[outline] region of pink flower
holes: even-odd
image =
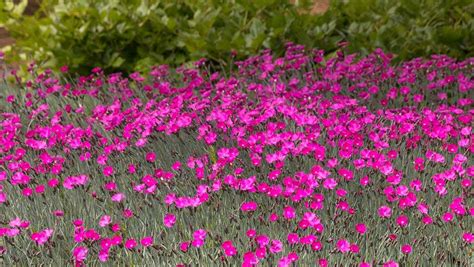
[[[207,232],[203,229],[200,229],[196,230],[193,234],[193,238],[196,239],[201,239],[201,240],[206,238],[207,234]]]
[[[255,250],[255,254],[258,259],[264,259],[267,255],[267,248],[265,247],[259,247]]]
[[[156,154],[153,152],[148,152],[146,155],[146,161],[150,162],[154,162],[156,159]]]
[[[176,216],[173,214],[169,213],[165,215],[163,221],[164,225],[168,228],[172,228],[176,221]]]
[[[224,241],[221,246],[223,248],[225,256],[230,257],[231,257],[237,254],[237,251],[235,247],[233,246],[232,241],[228,240],[226,241]]]
[[[16,217],[16,218],[10,221],[8,225],[11,227],[19,227],[21,224],[22,220],[18,217]]]
[[[454,215],[451,213],[447,212],[443,214],[442,219],[445,222],[449,222],[453,220],[454,219]]]
[[[464,232],[462,236],[463,240],[469,244],[470,244],[474,243],[474,234],[469,232]]]
[[[396,262],[392,260],[389,261],[383,264],[383,267],[399,267],[399,264]]]
[[[365,177],[360,178],[360,184],[365,187],[366,186],[370,183],[370,178],[367,176],[363,176]]]
[[[125,195],[122,193],[117,193],[115,194],[111,197],[111,200],[114,202],[121,202],[125,199]]]
[[[271,213],[273,214],[270,214],[269,219],[270,222],[274,222],[278,220],[279,216],[275,213]]]
[[[459,197],[458,197],[454,199],[450,205],[450,209],[457,215],[465,215],[466,211],[466,210],[463,204],[463,198]]]
[[[117,223],[113,224],[112,224],[111,228],[112,232],[116,233],[116,232],[120,231],[120,225]]]
[[[130,239],[126,240],[125,244],[125,248],[130,249],[132,249],[136,247],[137,245],[137,243],[135,239]]]
[[[188,249],[190,244],[189,242],[184,242],[180,243],[180,250],[184,252],[187,252]]]
[[[395,234],[389,234],[388,236],[391,241],[393,241],[397,239],[397,235]]]
[[[63,73],[67,73],[69,71],[69,67],[66,65],[64,65],[60,67],[60,71]]]
[[[248,252],[246,252],[243,256],[243,264],[247,264],[243,266],[253,266],[257,264],[258,263],[258,259],[254,253],[250,251]]]
[[[177,161],[172,165],[172,169],[176,171],[180,170],[181,168],[181,162]]]
[[[283,243],[279,240],[272,240],[270,244],[270,252],[274,254],[277,253],[281,252],[283,249]]]
[[[329,179],[325,179],[323,183],[323,187],[330,190],[333,190],[338,184],[336,180],[332,178],[327,178]]]
[[[354,243],[355,244],[351,244],[350,247],[350,251],[354,254],[355,254],[359,253],[360,249],[358,245]]]
[[[467,179],[463,179],[461,182],[461,186],[466,189],[470,188],[472,185],[472,180],[465,178]]]
[[[366,233],[367,229],[366,225],[362,223],[361,224],[357,224],[355,227],[356,231],[360,234],[362,234]]]
[[[403,246],[402,244],[401,250],[403,254],[410,254],[412,251],[412,246],[408,244],[404,244]]]
[[[123,210],[122,215],[126,218],[131,218],[133,215],[133,211],[129,209],[124,209],[124,212]]]
[[[298,254],[295,252],[290,252],[287,257],[288,257],[288,259],[292,262],[294,262],[298,260],[299,258]]]
[[[294,244],[298,243],[299,239],[299,237],[297,233],[289,233],[287,236],[287,241],[290,245],[293,244]]]
[[[254,211],[258,208],[258,204],[255,202],[252,201],[248,202],[243,202],[241,205],[241,210],[245,212],[252,211]]]
[[[148,247],[153,245],[153,238],[152,236],[148,236],[146,237],[145,237],[141,239],[141,243],[143,247]]]
[[[266,235],[258,235],[255,240],[256,240],[257,244],[261,247],[263,247],[269,244],[270,240],[270,238]]]
[[[109,191],[113,191],[116,190],[117,186],[117,185],[113,180],[112,182],[106,183],[104,186],[105,189]]]
[[[49,180],[48,179],[47,185],[52,188],[57,187],[59,184],[59,180],[54,178],[53,178]]]
[[[387,218],[391,216],[391,208],[387,206],[381,206],[378,210],[378,212],[379,216],[383,218]]]
[[[101,250],[100,249],[98,256],[99,260],[102,262],[106,262],[108,260],[109,256],[109,250],[103,250],[105,249]]]
[[[254,229],[248,229],[246,233],[247,237],[252,238],[256,236],[256,230]]]
[[[75,261],[80,262],[82,262],[87,258],[88,250],[86,247],[80,246],[75,248],[74,247],[73,254]]]
[[[103,173],[106,177],[110,176],[114,174],[114,168],[111,166],[106,166],[105,168],[104,166]]]
[[[283,213],[283,217],[286,219],[290,220],[295,218],[296,217],[296,213],[294,208],[290,206],[286,206],[285,208],[284,206]]]
[[[120,235],[117,235],[113,236],[111,240],[111,244],[115,246],[120,245],[122,242],[123,241],[121,236]]]
[[[111,222],[111,217],[107,215],[104,215],[104,217],[103,215],[99,221],[99,226],[104,227],[110,224]]]
[[[422,222],[427,225],[431,224],[433,223],[433,219],[429,216],[427,215],[422,218]]]
[[[320,251],[323,247],[322,243],[319,241],[314,241],[311,245],[311,249],[314,251]]]
[[[57,217],[61,217],[64,216],[64,211],[60,210],[55,210],[54,212],[53,210],[53,215]]]
[[[396,220],[397,224],[401,227],[406,227],[408,225],[409,221],[408,217],[404,215],[400,215]]]
[[[428,205],[426,203],[422,202],[423,203],[420,203],[417,207],[420,213],[424,214],[428,214]]]
[[[10,237],[14,237],[18,235],[20,232],[21,231],[17,228],[13,228],[11,229],[6,229],[6,233],[5,231],[6,236]],[[33,238],[34,234],[36,239],[37,238],[38,238],[42,235],[40,234],[36,234],[36,236],[35,233],[32,235],[32,238],[34,241],[35,239]]]
[[[136,166],[134,164],[130,164],[128,167],[128,170],[130,174],[134,174],[136,171]]]
[[[31,235],[31,239],[37,243],[37,244],[42,245],[46,243],[52,235],[53,234],[53,230],[51,229],[46,229],[39,232],[34,233]]]
[[[25,188],[22,190],[22,194],[27,197],[31,196],[33,194],[33,190],[30,188]]]
[[[318,265],[321,267],[327,267],[328,265],[328,260],[326,258],[322,258],[318,260]]]
[[[350,244],[347,240],[343,239],[341,239],[337,241],[336,245],[339,251],[343,253],[346,253],[350,251]]]
[[[205,242],[204,240],[198,239],[194,239],[193,241],[192,239],[191,245],[194,247],[198,248],[203,246]]]

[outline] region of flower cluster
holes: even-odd
[[[473,181],[474,59],[459,61],[440,55],[393,64],[391,56],[378,50],[363,59],[340,52],[329,58],[320,50],[305,51],[301,46],[289,44],[285,55],[276,58],[269,51],[236,63],[228,73],[214,72],[202,61],[194,67],[171,70],[165,65],[154,67],[148,75],[133,73],[128,78],[119,73],[106,75],[97,67],[89,75],[72,80],[48,71],[38,73],[32,63],[30,68],[33,79],[24,82],[12,72],[21,88],[8,87],[0,98],[0,250],[6,263],[44,264],[71,263],[82,265],[109,262],[113,264],[166,265],[186,266],[190,263],[254,266],[334,266],[339,265],[382,266],[417,265],[420,261],[442,266],[446,262],[467,266],[472,256],[474,203]]]

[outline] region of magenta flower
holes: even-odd
[[[113,175],[114,173],[114,168],[111,166],[106,166],[105,168],[104,166],[103,172],[104,176],[108,177],[109,176]]]
[[[249,251],[249,252],[244,253],[243,258],[243,264],[245,264],[245,266],[253,266],[257,264],[259,260],[253,252]]]
[[[108,261],[109,255],[109,250],[107,250],[103,249],[99,251],[98,257],[101,262],[105,262]]]
[[[163,221],[164,225],[168,228],[172,228],[176,221],[176,216],[173,214],[169,213],[164,216]]]
[[[241,205],[241,210],[245,212],[252,211],[254,211],[258,208],[258,204],[255,202],[252,201],[248,202],[243,202]]]
[[[297,244],[299,240],[299,237],[297,233],[289,233],[287,236],[287,242],[290,244]]]
[[[314,251],[320,251],[323,247],[322,243],[319,241],[314,241],[311,245],[311,249]]]
[[[350,251],[350,245],[351,245],[348,241],[344,239],[341,239],[337,241],[336,246],[339,251],[343,253],[346,253]]]
[[[318,265],[321,267],[327,267],[328,265],[328,260],[326,258],[322,258],[318,260]]]
[[[7,200],[7,196],[5,192],[0,192],[0,204],[3,203],[5,203]]]
[[[37,243],[37,244],[42,245],[46,243],[52,235],[53,234],[53,230],[51,229],[45,229],[39,232],[36,232],[31,235],[31,239]]]
[[[128,170],[130,174],[134,174],[136,171],[136,166],[134,164],[130,164],[128,167]]]
[[[184,252],[187,252],[188,249],[190,244],[189,242],[184,242],[180,243],[180,250]]]
[[[256,231],[255,229],[248,229],[246,233],[247,237],[251,238],[255,237],[257,232]]]
[[[137,243],[135,239],[130,239],[126,240],[125,244],[125,248],[130,249],[132,249],[136,247],[137,245]]]
[[[133,215],[133,211],[129,209],[124,209],[122,213],[123,217],[127,218],[131,218]]]
[[[121,193],[117,193],[115,194],[111,197],[111,200],[114,202],[122,202],[125,198],[125,194]]]
[[[87,258],[88,250],[86,247],[80,246],[75,248],[74,247],[73,254],[74,260],[78,262],[82,262]]]
[[[378,210],[378,212],[379,216],[383,218],[387,218],[391,216],[391,208],[387,206],[381,206]]]
[[[283,249],[283,243],[279,240],[272,240],[270,243],[270,252],[274,254],[277,253],[281,252]]]
[[[409,221],[408,217],[404,215],[400,215],[396,220],[397,224],[401,227],[406,227],[408,225]]]
[[[259,246],[260,247],[264,247],[268,245],[270,241],[270,238],[266,235],[257,235],[255,239],[257,243]]]
[[[207,232],[203,229],[200,229],[196,230],[193,234],[193,238],[196,239],[205,239],[207,235]]]
[[[228,240],[226,241],[224,241],[221,246],[223,248],[225,256],[230,257],[235,256],[237,254],[237,250],[236,249],[233,245],[232,241]]]
[[[110,224],[111,222],[111,217],[107,215],[105,215],[101,217],[99,221],[99,225],[100,227],[104,227]]]
[[[383,267],[399,267],[399,264],[396,262],[392,260],[389,261],[383,264]]]
[[[283,217],[286,219],[290,220],[295,218],[296,217],[296,213],[293,207],[289,206],[285,206],[287,207],[284,207],[283,212]]]
[[[470,244],[474,243],[474,234],[470,232],[466,232],[464,233],[463,233],[462,237],[465,242],[469,244]]]
[[[148,152],[146,155],[146,161],[150,162],[154,162],[156,159],[156,154],[153,152]]]
[[[144,247],[148,247],[153,245],[153,238],[152,236],[148,236],[141,239],[141,245]]]
[[[355,227],[356,231],[360,234],[365,234],[367,230],[367,228],[365,224],[361,223],[362,224],[357,224]]]
[[[412,250],[412,246],[408,244],[404,244],[403,246],[402,244],[401,250],[403,254],[411,254]]]
[[[350,251],[354,254],[356,254],[360,252],[360,249],[358,245],[354,243],[355,244],[351,244],[350,247]]]

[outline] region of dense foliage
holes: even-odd
[[[327,61],[322,51],[304,52],[302,47],[291,45],[283,57],[273,57],[269,51],[240,62],[231,73],[210,72],[202,60],[193,68],[170,69],[166,66],[155,67],[145,77],[138,73],[105,75],[99,67],[90,74],[73,80],[64,78],[68,70],[62,67],[62,76],[50,71],[39,73],[31,66],[32,80],[14,85],[2,83],[0,96],[0,264],[27,266],[97,265],[101,263],[117,266],[294,266],[473,266],[474,227],[474,147],[473,122],[474,58],[458,61],[443,55],[393,65],[390,57],[379,50],[359,60],[353,55],[338,54]]]
[[[138,0],[79,0],[73,1],[43,0],[40,10],[33,16],[21,16],[25,1],[23,5],[3,4],[3,12],[0,17],[18,43],[10,50],[9,57],[15,61],[32,58],[48,67],[56,68],[67,64],[73,70],[83,73],[96,66],[100,66],[108,72],[119,70],[130,72],[134,70],[143,70],[155,64],[164,63],[175,65],[205,57],[217,63],[229,63],[232,58],[229,51],[234,50],[239,58],[253,55],[264,48],[270,48],[277,54],[283,53],[285,40],[332,52],[336,50],[338,42],[349,41],[348,50],[365,55],[379,47],[398,56],[398,60],[441,53],[460,58],[474,55],[474,3],[469,0],[422,0],[418,1],[402,0],[355,0],[347,1],[333,0],[329,9],[324,15],[310,15],[307,11],[309,1],[297,1],[297,8],[286,0],[199,0],[195,1],[155,0],[146,1]]]

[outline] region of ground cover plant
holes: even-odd
[[[396,61],[401,61],[421,56],[428,57],[432,54],[445,54],[460,59],[474,56],[474,2],[470,0],[349,0],[332,0],[328,10],[323,14],[309,14],[313,0],[195,0],[191,1],[159,0],[144,1],[140,0],[86,0],[74,1],[42,0],[40,9],[32,16],[22,14],[28,0],[16,1],[0,1],[0,25],[5,27],[16,41],[12,49],[5,49],[10,60],[15,62],[33,59],[44,67],[57,69],[66,63],[73,70],[85,75],[95,66],[101,66],[107,74],[119,70],[129,73],[139,70],[144,71],[155,63],[177,65],[206,57],[215,64],[229,64],[232,59],[230,51],[234,50],[239,60],[254,55],[263,49],[270,48],[278,55],[283,55],[285,41],[291,41],[312,48],[324,49],[328,54],[338,50],[337,42],[349,41],[348,50],[366,55],[378,47],[397,55]]]
[[[305,51],[301,45],[288,44],[284,56],[274,57],[269,50],[235,63],[231,72],[210,72],[205,60],[196,61],[194,67],[173,69],[161,64],[145,73],[104,75],[102,68],[94,68],[90,75],[74,78],[64,66],[59,73],[48,71],[38,73],[34,64],[28,66],[34,79],[23,82],[14,71],[4,73],[0,102],[0,255],[4,265],[46,265],[219,266],[472,266],[474,234],[473,161],[473,57],[460,61],[440,55],[393,64],[391,55],[378,50],[360,59],[341,50],[335,57],[326,60],[322,50]]]

